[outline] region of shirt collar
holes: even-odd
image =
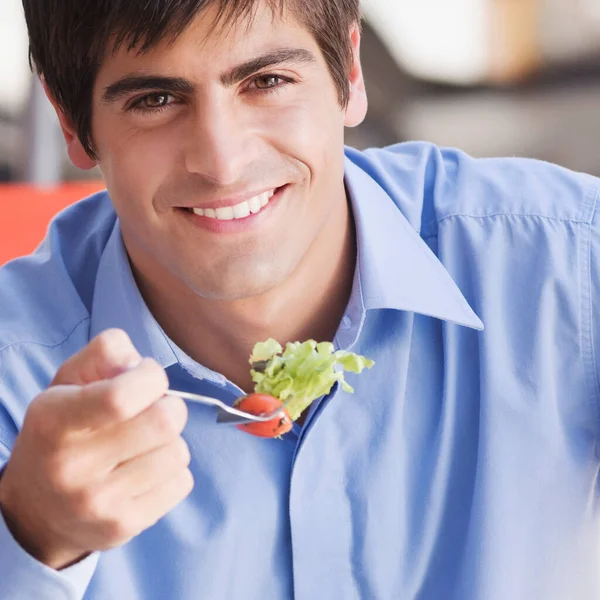
[[[165,369],[179,361],[169,340],[150,312],[141,295],[134,279],[122,239],[118,219],[101,257],[96,279],[91,315],[91,338],[108,328],[120,328],[128,334],[139,353],[143,356],[153,356]]]
[[[381,186],[370,176],[346,157],[345,175],[356,226],[358,254],[358,276],[365,310],[388,308],[418,313],[480,330],[484,326],[468,303],[448,272]]]
[[[122,237],[118,218],[99,262],[92,307],[90,332],[91,338],[108,328],[119,328],[127,333],[138,351],[142,356],[154,358],[165,369],[177,364],[194,377],[207,380],[223,386],[226,381],[223,376],[197,363],[173,342],[162,329],[148,308],[135,282]]]
[[[390,197],[377,182],[358,166],[346,159],[345,176],[357,230],[358,262],[354,289],[350,304],[360,302],[366,310],[388,308],[409,311],[434,317],[477,329],[483,329],[483,325],[439,260],[409,223]],[[91,338],[109,328],[119,328],[125,330],[142,356],[152,356],[165,368],[178,363],[198,377],[219,380],[218,375],[194,362],[168,338],[149,310],[140,293],[133,276],[122,239],[118,218],[100,260],[96,279],[91,318]]]

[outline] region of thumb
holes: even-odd
[[[101,333],[91,340],[87,346],[67,360],[59,369],[50,385],[84,385],[98,381],[112,378],[138,365],[142,358],[136,349],[128,335],[121,329],[108,329]]]

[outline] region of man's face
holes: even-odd
[[[343,182],[343,135],[348,113],[357,107],[342,110],[329,70],[312,35],[292,18],[274,19],[269,8],[261,7],[250,27],[246,21],[232,28],[215,29],[212,8],[202,13],[173,45],[163,44],[143,56],[121,51],[107,58],[99,72],[94,91],[92,133],[101,170],[119,216],[126,246],[136,268],[146,277],[159,276],[167,286],[171,276],[183,282],[202,297],[229,301],[264,293],[286,280],[306,255],[312,244],[330,235],[332,227],[340,227],[345,201]]]

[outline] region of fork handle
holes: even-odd
[[[283,409],[278,409],[266,415],[255,415],[228,405],[218,399],[211,397],[192,393],[179,391],[169,389],[168,393],[175,396],[178,396],[184,399],[210,406],[216,407],[218,411],[218,422],[224,424],[241,424],[255,422],[266,422],[276,417],[282,413]]]

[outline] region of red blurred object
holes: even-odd
[[[53,216],[69,205],[104,188],[104,183],[100,181],[69,183],[50,188],[43,188],[25,184],[8,184],[0,185],[0,265],[12,259],[32,252],[44,238],[48,225]]]

